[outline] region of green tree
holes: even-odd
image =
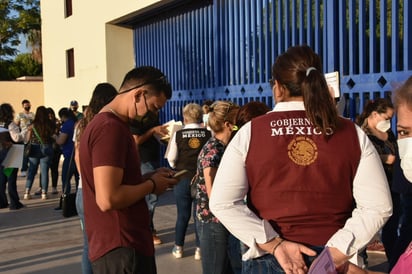
[[[32,52],[36,54],[35,59],[41,63],[41,33],[40,4],[39,0],[0,0],[0,60],[12,59],[17,53],[17,49],[21,42],[18,35],[23,35],[27,37],[28,46],[32,48]]]
[[[0,0],[0,80],[11,80],[21,76],[35,76],[43,74],[41,65],[42,61],[41,38],[40,0]],[[15,56],[18,52],[18,47],[21,42],[19,35],[25,35],[27,42],[27,47],[31,49],[32,54],[22,54]]]
[[[39,0],[20,0],[15,6],[16,11],[18,11],[19,15],[17,22],[17,25],[21,32],[21,33],[25,35],[27,40],[27,46],[31,48],[32,52],[33,59],[37,61],[38,63],[42,63],[41,38],[41,25],[40,8],[40,4]]]
[[[8,59],[16,54],[17,48],[20,43],[18,36],[20,32],[17,26],[17,16],[11,14],[14,10],[12,2],[8,0],[2,0],[0,3],[0,61]]]
[[[17,55],[13,63],[10,68],[10,71],[14,79],[15,78],[22,76],[36,76],[41,75],[42,71],[42,67],[40,63],[36,61],[30,53],[25,53],[27,54],[21,54]]]

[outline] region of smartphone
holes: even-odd
[[[181,170],[177,172],[173,175],[173,178],[179,178],[189,172],[190,171],[183,169],[185,170]]]

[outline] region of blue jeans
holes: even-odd
[[[227,229],[220,223],[213,223],[215,222],[205,223],[198,220],[197,223],[200,243],[202,266],[203,274],[231,274],[233,273],[228,254],[228,241],[229,233]]]
[[[190,218],[193,214],[194,221],[197,222],[196,213],[196,200],[192,199],[190,192],[190,184],[191,178],[183,178],[178,184],[174,186],[174,192],[176,201],[177,211],[177,216],[175,228],[175,244],[179,246],[184,246],[184,242],[187,229]],[[198,234],[196,224],[195,225],[195,230],[196,246],[198,247],[200,246]]]
[[[284,271],[274,256],[270,254],[265,255],[251,260],[243,261],[242,264],[242,274],[284,274]],[[302,254],[307,266],[309,267],[310,265],[317,256],[309,256]],[[310,248],[314,250],[319,254],[323,249],[323,247],[318,247],[310,246]]]
[[[62,192],[66,193],[67,194],[71,192],[71,185],[70,181],[73,176],[75,177],[76,187],[77,188],[79,180],[79,174],[76,167],[74,160],[73,158],[71,161],[71,156],[64,156],[64,160],[62,166],[62,175],[61,173],[62,181]]]
[[[88,240],[85,226],[84,213],[83,201],[82,188],[78,188],[76,195],[76,207],[78,215],[80,219],[81,228],[83,233],[83,242],[82,263],[82,273],[85,274],[92,274],[93,272],[91,263],[88,257]]]
[[[32,187],[35,175],[36,175],[39,164],[40,164],[40,173],[44,176],[41,176],[41,184],[42,192],[47,193],[49,180],[48,172],[50,163],[51,156],[43,155],[40,149],[40,145],[36,145],[32,144],[31,148],[31,152],[29,156],[29,162],[28,173],[26,183],[26,190],[28,189],[30,191]]]
[[[150,228],[152,232],[155,232],[154,224],[153,222],[153,218],[155,210],[158,200],[158,196],[155,194],[149,194],[145,196],[145,197],[149,212],[150,216]],[[146,163],[141,163],[141,171],[142,175],[146,174],[147,173],[155,171],[159,166],[159,165],[153,162],[144,162]]]

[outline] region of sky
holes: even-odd
[[[26,40],[25,36],[21,34],[20,36],[19,34],[19,38],[21,42],[18,48],[18,52],[17,54],[27,53],[31,51],[26,47]],[[13,17],[17,16],[17,15],[16,11],[12,10],[10,15]]]
[[[24,35],[19,35],[19,38],[21,42],[18,48],[19,53],[17,54],[27,53],[31,51],[27,48],[26,43],[26,39]]]

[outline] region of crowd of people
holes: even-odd
[[[295,46],[278,56],[272,68],[271,84],[275,106],[271,111],[264,103],[252,101],[241,106],[229,101],[205,101],[204,106],[189,102],[182,110],[184,126],[170,137],[166,156],[169,166],[162,168],[160,158],[160,139],[168,134],[167,127],[159,122],[159,112],[172,96],[171,86],[163,72],[151,66],[136,67],[126,74],[118,92],[110,83],[101,83],[96,86],[85,113],[79,113],[77,100],[70,101],[70,108],[59,109],[57,121],[53,111],[41,105],[32,115],[27,99],[22,102],[24,111],[15,117],[13,108],[8,104],[0,105],[0,137],[7,129],[11,138],[2,141],[2,147],[7,147],[12,143],[24,143],[28,151],[21,170],[27,177],[24,199],[32,198],[31,190],[39,164],[41,177],[39,192],[41,199],[48,199],[48,169],[52,170],[52,192],[55,188],[56,168],[53,164],[63,153],[62,176],[62,192],[70,193],[70,179],[74,177],[77,193],[76,203],[84,236],[82,273],[157,273],[154,245],[163,243],[156,233],[153,218],[158,196],[173,187],[177,210],[174,245],[171,254],[177,259],[184,257],[185,237],[190,219],[194,218],[196,246],[194,260],[201,260],[203,274],[251,273],[306,273],[318,255],[328,252],[337,273],[376,273],[367,270],[367,257],[364,251],[369,242],[377,238],[382,241],[391,273],[404,273],[412,259],[408,252],[412,238],[411,196],[412,190],[412,76],[395,92],[394,105],[390,98],[375,98],[367,102],[355,123],[340,116],[323,74],[320,57],[307,46]],[[16,189],[17,167],[9,170],[2,166],[0,177],[0,207],[23,208]],[[397,132],[393,133],[391,121],[397,116]],[[5,189],[8,182],[9,205]],[[28,161],[28,170],[23,166]]]
[[[21,102],[23,110],[16,115],[13,107],[7,103],[0,104],[0,127],[9,131],[12,144],[21,144],[24,148],[24,153],[19,157],[22,157],[22,163],[20,169],[20,176],[26,178],[26,182],[23,199],[28,200],[33,198],[33,194],[38,196],[44,200],[48,199],[49,185],[49,179],[51,176],[52,186],[51,194],[58,194],[59,167],[61,153],[70,155],[73,148],[73,143],[70,138],[63,138],[68,135],[65,131],[74,128],[75,118],[72,123],[66,123],[66,115],[74,117],[71,110],[63,107],[59,111],[60,120],[56,118],[54,109],[43,106],[38,106],[35,113],[31,111],[31,104],[29,100],[25,99]],[[20,200],[18,193],[16,184],[18,173],[18,167],[14,167],[10,168],[2,166],[2,172],[0,172],[0,207],[3,208],[9,207],[10,210],[23,209],[24,205]],[[32,192],[35,177],[39,172],[39,186],[37,190]],[[66,179],[63,174],[63,170],[61,183],[63,192]],[[6,193],[6,188],[9,197],[8,199]]]

